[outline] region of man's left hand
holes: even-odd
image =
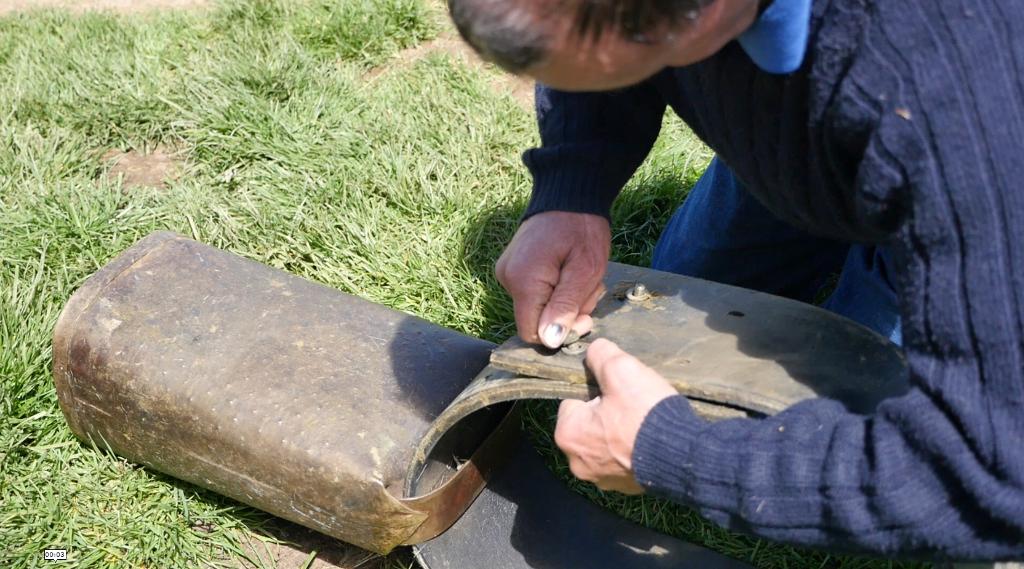
[[[656,372],[608,340],[598,339],[591,344],[587,352],[586,363],[597,379],[601,392],[600,396],[588,402],[566,400],[561,403],[554,437],[556,443],[567,456],[572,473],[578,478],[592,482],[601,490],[612,490],[628,494],[642,494],[643,488],[636,482],[631,465],[632,453],[637,436],[644,419],[650,410],[663,399],[677,394],[676,390]]]

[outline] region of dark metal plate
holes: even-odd
[[[907,391],[905,361],[899,349],[885,338],[852,321],[811,305],[745,289],[643,268],[611,263],[605,281],[609,292],[594,311],[594,332],[583,341],[606,337],[665,376],[682,393],[693,398],[727,405],[769,415],[807,398],[826,397],[841,401],[853,412],[868,413],[882,400]],[[515,337],[498,348],[490,357],[493,366],[522,375],[578,385],[588,383],[582,355],[571,355],[532,346]],[[627,299],[627,292],[638,282],[644,283],[651,297],[638,301]]]

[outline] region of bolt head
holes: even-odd
[[[647,288],[643,283],[637,282],[632,288],[627,291],[626,298],[632,301],[643,301],[649,299],[651,296]]]

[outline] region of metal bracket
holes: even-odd
[[[643,268],[611,263],[604,282],[609,292],[593,312],[594,328],[588,340],[606,337],[663,375],[682,393],[695,399],[769,415],[810,397],[829,397],[843,402],[853,412],[868,413],[882,400],[907,391],[905,360],[896,345],[856,323],[815,306],[754,291]],[[492,353],[491,365],[515,374],[569,384],[586,384],[589,380],[584,364],[585,345],[579,342],[556,352],[511,338]]]

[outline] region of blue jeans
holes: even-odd
[[[902,338],[897,297],[888,276],[889,253],[885,247],[843,243],[813,236],[777,219],[744,189],[724,163],[715,158],[682,205],[674,214],[658,241],[652,263],[652,268],[748,288],[808,302],[812,301],[830,275],[839,272],[839,281],[823,307],[867,326],[898,344]]]

